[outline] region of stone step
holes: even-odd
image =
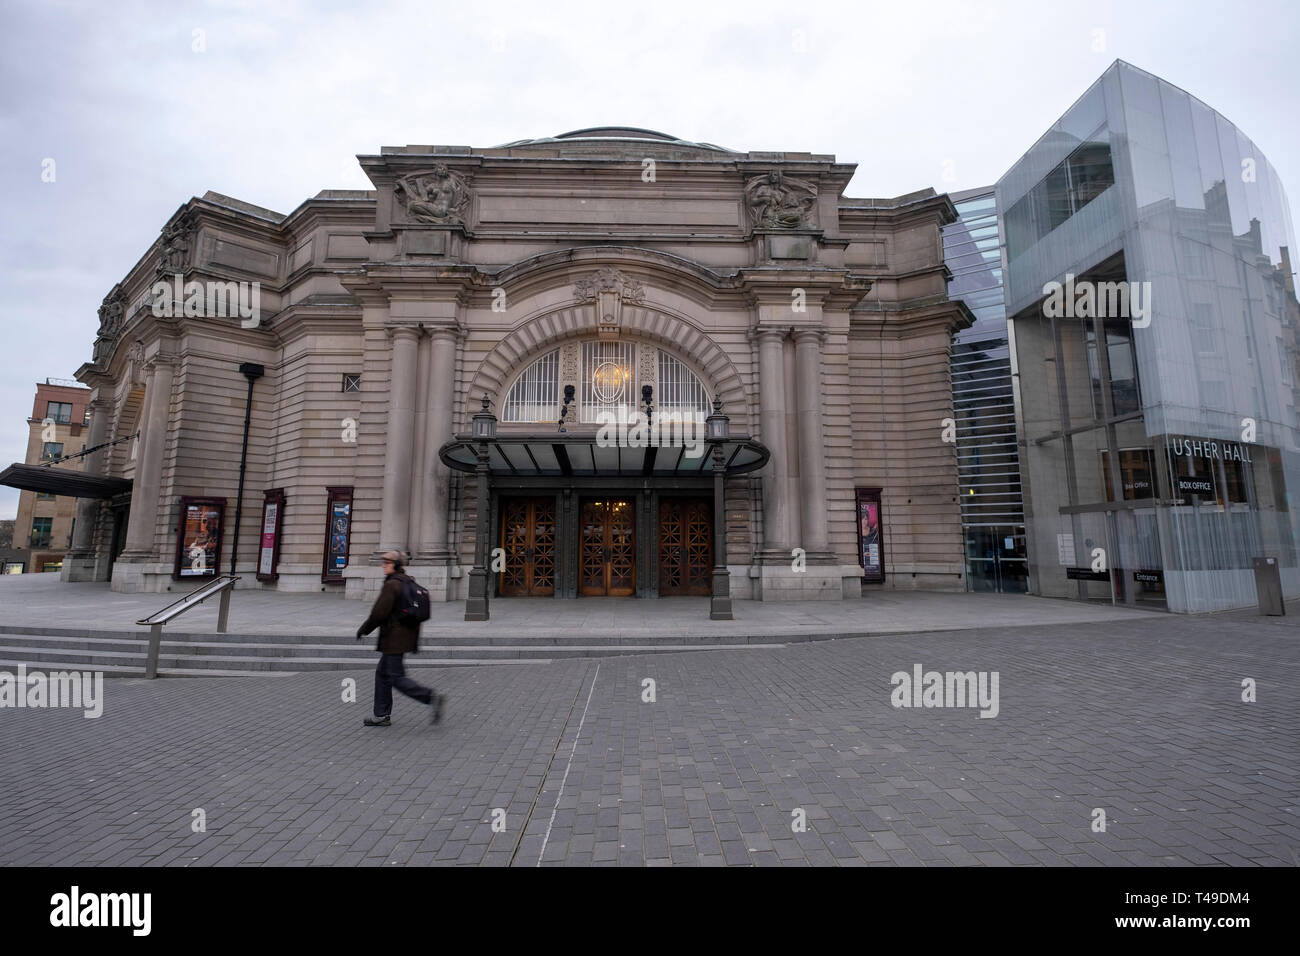
[[[286,666],[272,668],[242,669],[203,667],[198,668],[166,666],[160,658],[158,674],[163,677],[267,677],[288,676],[308,670],[351,670],[351,667],[317,667],[287,666],[296,663],[287,659],[282,663]],[[20,663],[30,670],[56,671],[61,670],[93,670],[104,673],[105,677],[142,678],[144,671],[143,659],[138,666],[44,661],[28,659],[6,659],[0,655],[0,669],[14,670]],[[453,660],[430,660],[423,663],[427,667],[458,667],[497,664],[550,664],[547,659],[530,659],[526,661],[457,659]]]
[[[208,641],[187,642],[163,641],[160,647],[159,673],[264,673],[268,671],[300,671],[364,669],[374,666],[375,652],[370,646],[321,644]],[[778,648],[781,644],[743,644],[725,648],[714,645],[688,644],[599,644],[551,646],[458,644],[429,647],[405,660],[408,667],[416,668],[504,663],[540,663],[563,659],[689,652],[726,649],[747,650]],[[142,673],[147,652],[147,641],[88,637],[74,638],[5,634],[0,636],[0,667],[21,662],[33,669],[93,668],[112,675],[121,672]]]
[[[655,644],[729,646],[773,643],[772,633],[757,635],[738,630],[729,634],[702,634],[679,630],[618,627],[618,633],[600,633],[599,626],[587,625],[580,629],[562,629],[542,627],[516,628],[507,631],[479,630],[473,625],[448,629],[444,632],[426,626],[420,637],[422,647],[468,644],[477,646],[514,645],[650,646]],[[164,628],[162,641],[183,642],[268,643],[282,645],[327,643],[331,646],[356,646],[373,651],[376,638],[373,633],[357,643],[352,632],[322,634],[300,633],[227,633],[170,631]],[[0,625],[0,640],[10,635],[76,639],[148,641],[148,629],[117,630],[98,628],[66,628],[18,625]],[[860,632],[792,633],[778,636],[781,644],[865,636],[866,630]]]

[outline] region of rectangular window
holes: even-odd
[[[1107,340],[1107,356],[1110,368],[1110,390],[1113,413],[1116,417],[1141,410],[1141,402],[1137,376],[1137,367],[1132,338],[1132,328],[1125,322],[1108,322],[1104,323]],[[1100,364],[1098,358],[1094,333],[1091,327],[1086,330],[1087,359],[1092,388],[1094,418],[1099,420],[1104,417],[1104,411]]]
[[[1010,207],[1005,217],[1009,262],[1080,211],[1114,184],[1114,172],[1109,141],[1098,138],[1107,135],[1104,126],[1073,151],[1024,196]]]
[[[360,392],[361,373],[345,373],[342,377],[342,392]]]
[[[38,492],[36,495],[36,500],[41,501],[57,499],[55,494],[44,492]]]
[[[581,422],[601,422],[601,414],[613,414],[624,420],[636,410],[635,385],[635,347],[632,343],[615,341],[588,341],[583,343],[582,357],[581,404]]]
[[[47,402],[47,406],[46,417],[54,421],[59,424],[69,424],[71,420],[72,405],[69,403]]]
[[[1123,500],[1155,498],[1153,454],[1148,448],[1137,448],[1135,449],[1121,449],[1119,454],[1120,476],[1123,487]],[[1109,468],[1110,463],[1108,451],[1100,451],[1102,470],[1103,486],[1106,490],[1106,501],[1115,501]]]
[[[1183,237],[1181,241],[1184,267],[1187,275],[1195,277],[1201,277],[1206,275],[1204,248],[1198,241]]]
[[[33,519],[30,537],[30,547],[36,549],[50,547],[53,517],[38,517]]]
[[[41,458],[44,461],[57,459],[63,457],[64,444],[60,442],[44,442],[43,446]]]

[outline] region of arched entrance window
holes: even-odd
[[[709,414],[711,399],[701,380],[683,360],[650,343],[624,341],[589,340],[567,343],[540,356],[524,368],[507,391],[502,407],[501,421],[508,423],[555,423],[559,417],[565,385],[573,385],[575,398],[566,416],[569,422],[598,423],[611,413],[625,419],[643,409],[642,388],[650,385],[655,415],[697,415],[702,419]]]

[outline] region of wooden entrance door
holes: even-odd
[[[504,498],[502,505],[501,545],[504,552],[504,568],[500,573],[499,588],[502,596],[551,596],[555,593],[556,561],[556,510],[554,498]]]
[[[711,594],[713,519],[711,502],[702,498],[684,498],[662,497],[659,504],[658,554],[659,558],[659,596],[706,595]]]
[[[580,594],[587,595],[628,596],[635,592],[635,523],[633,503],[630,499],[592,499],[582,501],[580,521]]]

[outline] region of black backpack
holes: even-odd
[[[396,620],[402,625],[416,628],[431,617],[431,606],[428,591],[407,575],[403,581],[395,615]]]

